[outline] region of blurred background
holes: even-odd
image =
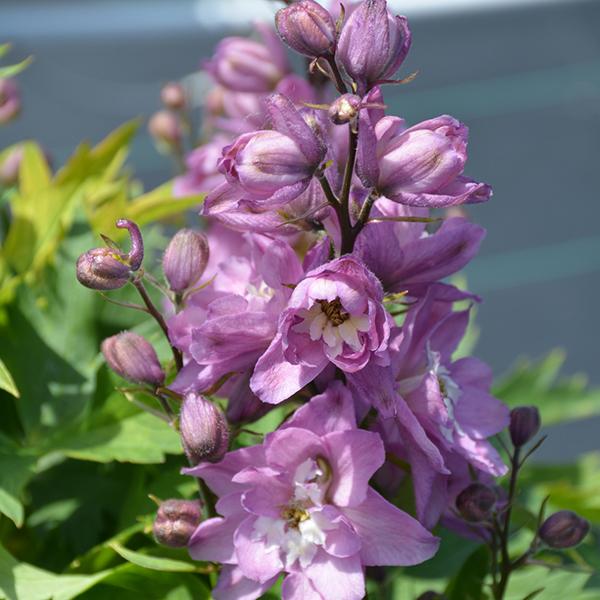
[[[412,21],[413,47],[402,74],[419,69],[418,79],[408,86],[388,87],[385,97],[391,111],[413,122],[447,112],[467,123],[471,129],[468,174],[492,184],[496,194],[489,204],[468,209],[472,218],[489,229],[481,254],[467,270],[470,289],[485,297],[477,315],[481,333],[477,354],[490,363],[498,375],[506,371],[521,355],[539,357],[557,346],[567,351],[565,373],[586,372],[594,384],[600,384],[598,299],[600,295],[600,200],[595,178],[600,170],[600,0],[405,0],[389,3]],[[24,110],[22,118],[0,130],[0,146],[35,136],[49,151],[59,165],[83,138],[96,142],[123,121],[158,110],[160,85],[192,74],[224,33],[248,33],[252,19],[269,19],[279,4],[268,0],[0,0],[0,40],[13,42],[12,58],[19,59],[32,54],[36,61],[19,78],[23,90]],[[543,459],[558,460],[598,447],[599,420],[570,424],[549,439],[538,456]],[[135,143],[131,163],[148,188],[171,177],[170,162],[158,154],[144,132]]]

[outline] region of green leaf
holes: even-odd
[[[109,546],[124,559],[142,568],[160,571],[173,572],[197,572],[197,565],[189,562],[162,557],[153,556],[130,550],[121,545],[117,542],[112,542]]]
[[[0,388],[6,391],[18,399],[20,396],[19,392],[13,378],[8,369],[2,360],[0,358]]]
[[[17,527],[22,527],[24,516],[24,509],[20,499],[23,490],[25,486],[34,474],[34,466],[37,460],[33,457],[19,455],[15,449],[11,450],[7,448],[0,448],[0,512],[4,514],[14,522]]]
[[[532,362],[526,359],[520,361],[513,372],[499,382],[495,387],[494,394],[512,407],[520,405],[535,405],[539,408],[543,424],[546,426],[561,422],[565,422],[600,415],[600,388],[589,389],[587,376],[579,373],[569,377],[558,377],[565,358],[564,352],[557,349],[538,362]]]
[[[58,575],[26,563],[20,563],[0,545],[0,597],[10,600],[47,600],[51,598],[55,600],[71,600],[106,577],[112,571],[105,571],[89,575]]]
[[[58,451],[72,458],[100,462],[109,462],[114,461],[147,464],[164,462],[166,454],[181,454],[181,445],[178,435],[169,425],[153,416],[146,413],[141,413],[115,423],[102,427],[70,436],[53,447],[53,450]]]
[[[511,576],[507,590],[505,600],[520,600],[535,592],[539,592],[534,596],[535,600],[578,600],[583,597],[584,587],[591,576],[587,573],[580,573],[556,569],[551,570],[544,567],[531,566],[516,572]]]
[[[33,60],[33,56],[31,56],[16,64],[0,67],[0,78],[4,79],[14,77],[25,69],[31,64]],[[2,48],[4,48],[9,45],[5,44]]]
[[[457,574],[450,582],[446,591],[449,600],[482,600],[488,597],[484,591],[484,584],[490,565],[490,552],[488,546],[481,546],[469,556]]]
[[[140,196],[130,203],[127,209],[127,217],[140,225],[144,225],[151,222],[182,213],[191,208],[199,207],[203,202],[205,195],[200,195],[183,198],[174,198],[172,194],[172,183],[169,182],[162,185],[148,193]]]

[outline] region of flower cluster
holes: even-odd
[[[485,201],[491,196],[491,187],[466,176],[468,128],[447,114],[410,126],[400,117],[386,114],[383,88],[411,80],[395,78],[410,48],[411,35],[406,18],[391,13],[385,0],[366,0],[331,12],[313,0],[290,1],[276,15],[276,31],[260,25],[260,40],[233,37],[223,40],[205,68],[216,84],[206,100],[205,141],[187,156],[187,172],[174,181],[177,195],[207,192],[202,209],[206,232],[180,230],[165,252],[163,267],[170,292],[171,310],[164,321],[143,290],[135,246],[129,255],[109,247],[88,252],[80,259],[80,281],[96,289],[113,289],[131,280],[168,336],[175,360],[175,376],[167,379],[147,342],[125,334],[105,342],[104,354],[115,371],[135,382],[148,384],[167,406],[173,397],[183,399],[179,429],[191,467],[184,472],[202,481],[207,519],[160,516],[160,532],[188,531],[191,557],[222,564],[215,599],[256,599],[283,574],[282,596],[287,599],[357,600],[365,595],[365,567],[417,564],[434,556],[440,541],[430,532],[440,521],[466,534],[501,501],[489,485],[509,470],[490,440],[511,422],[508,408],[490,394],[491,370],[479,359],[456,355],[478,298],[446,281],[475,256],[486,231],[461,216],[435,209]],[[279,405],[280,426],[250,447],[236,439],[236,434]],[[307,58],[308,76],[305,80],[292,73],[285,45]],[[182,110],[186,102],[172,84],[162,92],[168,110]],[[414,517],[399,506],[399,489],[407,483],[414,492]],[[535,414],[513,426],[515,447],[528,441],[526,429]],[[550,539],[560,527],[549,523],[545,535]],[[179,533],[169,543],[181,546]]]

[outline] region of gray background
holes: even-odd
[[[477,352],[501,374],[522,354],[538,358],[554,346],[567,350],[566,372],[586,371],[593,383],[600,384],[598,361],[600,270],[600,242],[598,181],[600,172],[600,2],[575,0],[504,3],[490,9],[488,1],[453,11],[450,1],[436,0],[445,10],[426,10],[427,3],[408,2],[405,12],[410,19],[415,41],[404,74],[419,68],[420,75],[412,85],[387,89],[386,100],[391,110],[413,122],[448,112],[471,126],[469,174],[493,184],[496,193],[491,203],[470,209],[471,217],[489,229],[482,253],[467,270],[471,288],[486,298],[477,315],[482,332]],[[0,0],[0,39],[14,42],[13,58],[33,54],[36,62],[20,77],[25,99],[24,115],[19,121],[0,130],[0,146],[31,136],[41,140],[59,164],[83,137],[97,141],[113,128],[136,115],[148,115],[158,108],[158,94],[161,84],[194,71],[224,33],[247,32],[251,18],[266,15],[278,5],[264,0],[184,0],[58,1]],[[573,424],[551,437],[540,457],[553,460],[598,446],[599,420]],[[140,177],[150,187],[170,176],[169,166],[144,133],[136,140],[131,159]]]

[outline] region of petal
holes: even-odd
[[[278,334],[264,354],[259,358],[250,382],[251,390],[264,402],[277,404],[293,395],[314,379],[326,366],[328,361],[324,354],[319,363],[315,365],[292,364],[284,359],[281,334]]]
[[[281,591],[282,595],[282,600],[322,600],[322,596],[315,590],[310,581],[303,573],[300,572],[296,573],[292,573],[287,575],[283,582]]]
[[[393,565],[408,566],[418,564],[432,557],[437,551],[440,540],[429,533],[418,521],[385,500],[370,487],[366,499],[359,507],[345,508],[341,509],[350,521],[358,534],[362,542],[361,559],[363,564],[369,566],[384,566]]]
[[[221,570],[218,582],[212,593],[214,600],[255,600],[262,596],[275,582],[276,577],[262,584],[256,581],[246,578],[237,566],[232,567],[225,565]]]
[[[188,548],[190,556],[195,560],[225,563],[236,563],[234,548],[233,536],[242,519],[245,515],[241,511],[238,518],[229,518],[225,519],[218,517],[209,519],[201,523],[196,530],[189,541]]]
[[[339,558],[329,555],[321,549],[311,563],[304,570],[305,575],[309,578],[314,587],[324,600],[360,600],[365,596],[364,578],[361,561],[358,555],[346,558]]]
[[[252,516],[244,520],[238,528],[234,535],[235,551],[239,567],[243,575],[260,583],[264,583],[270,580],[279,574],[284,567],[277,550],[269,550],[264,539],[257,540],[253,538],[254,525],[256,518]]]
[[[309,402],[298,409],[289,420],[284,423],[280,429],[295,427],[308,430],[321,436],[334,431],[350,430],[356,428],[356,422],[353,399],[349,390],[340,381],[334,381],[329,385],[324,393],[313,397]]]
[[[270,465],[275,465],[281,468],[283,472],[288,472],[291,478],[296,467],[309,458],[313,458],[324,452],[324,444],[320,437],[310,431],[293,427],[288,428],[276,431],[268,435],[265,444],[265,449],[267,460]]]
[[[329,492],[333,504],[340,506],[355,506],[363,502],[366,496],[369,480],[385,461],[385,455],[383,443],[378,434],[362,430],[351,430],[340,432],[334,432],[326,435],[324,441],[329,449],[333,478]]]

